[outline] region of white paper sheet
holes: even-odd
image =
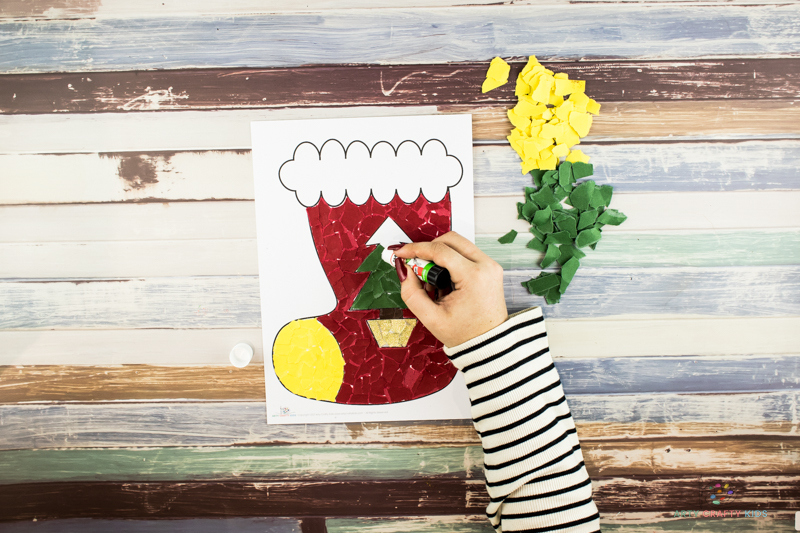
[[[452,229],[474,241],[474,207],[471,115],[396,117],[260,122],[252,122],[252,137],[259,267],[266,381],[267,421],[271,424],[390,421],[470,418],[469,402],[462,375],[458,372],[447,387],[421,398],[375,405],[337,403],[333,400],[312,399],[290,392],[278,377],[273,359],[273,346],[282,329],[290,323],[319,329],[317,317],[329,314],[338,302],[314,244],[324,246],[328,241],[315,242],[307,210],[321,201],[336,207],[346,201],[359,206],[397,202],[410,203],[417,201],[434,203],[450,199]],[[361,250],[385,239],[402,240],[402,235],[413,231],[408,222],[387,217]],[[405,378],[408,384],[422,378],[409,369]],[[277,357],[286,362],[285,350],[279,348]],[[292,322],[307,318],[316,322]]]

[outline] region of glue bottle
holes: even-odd
[[[448,270],[433,263],[433,262],[419,258],[398,258],[405,263],[422,282],[430,284],[440,289],[448,289],[452,288],[450,274]],[[381,253],[381,258],[390,265],[394,266],[397,257],[391,249],[384,249]]]

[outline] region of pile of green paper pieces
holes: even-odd
[[[626,220],[626,215],[609,207],[614,189],[609,185],[597,186],[593,180],[576,181],[593,175],[593,165],[586,163],[563,162],[554,170],[533,169],[531,173],[535,187],[525,187],[525,203],[517,202],[518,218],[527,220],[531,224],[530,231],[534,236],[526,246],[545,254],[539,266],[544,269],[557,262],[561,267],[560,272],[541,272],[537,277],[521,283],[532,294],[543,296],[548,304],[558,303],[575,275],[585,254],[581,249],[587,247],[594,249],[601,238],[602,227],[607,224],[617,226]],[[513,230],[497,240],[504,244],[513,242],[518,233]],[[565,208],[564,203],[571,207]]]

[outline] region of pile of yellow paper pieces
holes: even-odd
[[[592,114],[598,115],[601,105],[585,95],[585,81],[569,80],[566,73],[555,74],[540,64],[534,55],[530,59],[517,78],[515,94],[518,98],[518,104],[507,112],[514,129],[507,138],[522,160],[521,166],[523,175],[534,169],[555,170],[562,157],[567,161],[588,163],[589,159],[581,150],[572,150],[589,131],[592,124]],[[482,88],[483,93],[507,83],[510,66],[499,57],[492,61]]]

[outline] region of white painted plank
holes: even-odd
[[[26,19],[41,20],[91,18],[138,18],[144,16],[174,16],[245,15],[290,12],[314,12],[330,10],[361,9],[383,9],[398,7],[395,0],[312,0],[298,3],[281,0],[228,0],[223,3],[213,0],[197,0],[190,2],[163,2],[159,0],[104,0],[98,3],[82,2],[67,3],[57,0],[34,2],[22,0],[5,0],[0,5],[0,19],[22,20]],[[492,5],[566,5],[574,2],[595,3],[602,0],[508,0],[502,3],[491,0],[414,0],[403,4],[404,9],[417,8]],[[703,0],[702,3],[723,3],[727,5],[759,5],[782,4],[786,0]],[[683,0],[617,0],[615,1],[657,4],[662,3],[695,5],[699,2]]]
[[[548,319],[546,323],[551,352],[556,360],[589,358],[685,355],[727,357],[738,355],[764,355],[800,353],[800,337],[793,332],[800,331],[800,317],[688,318],[680,316],[641,315],[592,319]],[[230,348],[238,342],[249,342],[255,349],[254,363],[263,362],[262,332],[260,328],[223,329],[45,330],[0,331],[0,365],[102,365],[142,364],[155,365],[227,365]]]
[[[262,332],[260,328],[228,328],[224,329],[187,329],[72,330],[0,331],[0,365],[129,365],[136,364],[166,366],[175,365],[228,365],[231,347],[240,342],[246,342],[254,348],[253,364],[263,363],[263,349]]]
[[[5,205],[24,204],[78,203],[137,201],[159,199],[174,200],[245,199],[252,200],[254,196],[252,162],[249,150],[223,151],[131,153],[55,154],[0,154],[0,203]]]
[[[172,113],[109,113],[57,115],[53,114],[31,115],[0,115],[0,153],[87,153],[133,151],[214,150],[251,149],[250,122],[268,120],[288,120],[437,114],[437,106],[369,107],[261,109],[226,111],[184,111]]]
[[[108,18],[72,21],[0,22],[0,69],[5,72],[35,72],[164,69],[207,67],[251,67],[296,66],[309,64],[386,63],[400,64],[433,63],[487,59],[496,56],[526,56],[533,53],[545,58],[565,58],[610,57],[648,59],[748,56],[775,57],[797,53],[800,33],[800,8],[795,4],[775,6],[688,6],[621,4],[543,5],[539,6],[465,6],[445,8],[356,10],[240,16]],[[530,31],[539,26],[546,19],[547,31]]]
[[[191,239],[183,240],[0,243],[0,279],[18,278],[37,279],[200,276],[239,275],[258,275],[257,246],[255,239]],[[711,232],[663,230],[659,232],[607,232],[598,248],[581,260],[582,265],[588,267],[752,266],[787,265],[800,263],[800,230],[719,230]],[[513,244],[500,244],[497,240],[500,235],[478,234],[475,243],[506,270],[533,268],[540,262],[544,254],[525,247],[532,235],[521,235]],[[759,251],[753,251],[755,242]]]
[[[254,276],[226,277],[211,277],[90,280],[0,281],[0,329],[117,329],[140,328],[254,328],[261,324],[258,278]],[[560,304],[543,307],[547,318],[592,318],[632,314],[678,314],[722,317],[739,316],[800,316],[800,266],[776,266],[768,267],[688,268],[581,268]],[[521,284],[539,271],[509,271],[505,278],[505,295],[510,310],[518,310],[543,303],[540,297],[529,295]]]
[[[0,449],[29,449],[146,446],[211,446],[248,445],[275,442],[298,444],[355,444],[378,443],[410,444],[431,433],[429,426],[415,432],[412,424],[312,424],[305,426],[266,425],[263,402],[219,402],[185,403],[111,403],[40,405],[0,405],[0,423],[4,429],[0,434]],[[601,438],[668,435],[681,436],[681,424],[693,424],[692,436],[703,435],[702,423],[713,427],[713,436],[745,434],[756,426],[759,433],[787,434],[798,421],[791,418],[791,405],[800,399],[797,390],[761,393],[705,395],[701,394],[617,395],[569,395],[569,404],[582,439],[594,436]],[[609,435],[591,427],[597,424],[624,424],[625,434]],[[441,441],[447,441],[447,424],[437,433]],[[465,431],[449,431],[461,438],[455,444],[464,444]],[[770,428],[782,422],[786,429]],[[460,426],[469,422],[455,421],[453,425]],[[466,442],[477,443],[476,435]]]
[[[705,230],[787,228],[800,226],[800,191],[760,192],[704,192],[682,193],[678,192],[618,194],[614,196],[610,206],[626,214],[628,218],[620,227],[604,227],[603,231],[645,231],[661,229],[681,230],[698,229]],[[497,196],[476,198],[475,220],[476,234],[488,233],[503,234],[512,229],[526,233],[531,226],[526,221],[517,219],[516,203],[525,199],[521,194],[512,196]]]
[[[229,239],[199,240],[116,241],[65,243],[22,243],[0,244],[0,278],[62,278],[84,279],[100,278],[241,275],[258,275],[257,248],[256,239]]]
[[[165,240],[198,239],[255,239],[255,207],[252,201],[216,201],[210,202],[137,203],[66,205],[0,206],[0,243],[22,243]],[[800,191],[637,193],[615,195],[610,206],[625,213],[629,219],[621,226],[603,228],[608,232],[622,231],[703,230],[793,228],[800,227]],[[524,199],[521,195],[477,197],[475,201],[475,225],[477,234],[503,234],[513,228],[526,233],[530,226],[523,220],[517,220],[516,203]]]
[[[602,319],[548,319],[546,323],[551,351],[554,358],[561,359],[644,356],[669,356],[688,355],[729,357],[735,355],[782,353],[800,353],[800,336],[793,333],[800,330],[800,317],[740,318],[702,318],[642,316],[627,316]]]
[[[205,151],[57,154],[0,154],[0,203],[6,205],[138,201],[152,199],[179,200],[236,199],[254,199],[251,151],[212,150]],[[581,149],[592,156],[596,182],[614,185],[615,193],[679,191],[784,190],[800,189],[800,140],[777,140],[773,141],[663,143],[581,144]],[[531,183],[530,176],[519,175],[519,157],[507,144],[489,145],[477,144],[473,151],[476,195],[516,194]]]

